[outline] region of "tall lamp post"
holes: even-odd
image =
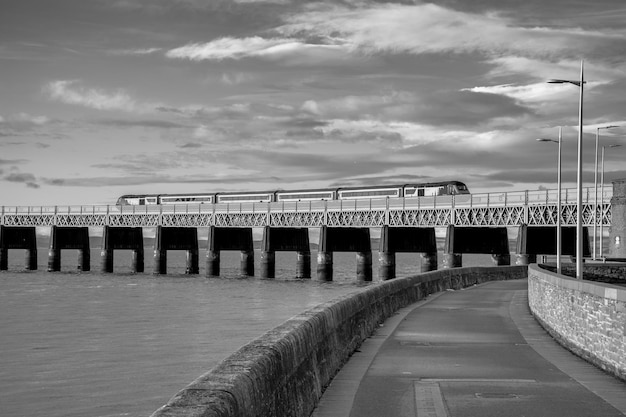
[[[579,124],[577,150],[578,150],[577,167],[577,206],[576,229],[576,279],[583,279],[583,244],[582,221],[582,167],[583,119],[583,109],[584,71],[584,61],[581,61],[580,74],[580,80],[576,81],[571,80],[553,79],[549,80],[548,83],[560,83],[558,84],[569,83],[579,87]]]
[[[602,146],[601,161],[601,193],[602,199],[604,194],[604,164],[605,148],[613,148],[623,146],[619,144],[613,144],[615,145]],[[603,258],[603,233],[604,213],[604,209],[603,211],[604,203],[602,206],[600,222],[600,257]]]
[[[609,129],[614,128],[620,126],[612,125],[596,127],[595,159],[594,180],[594,213],[593,220],[594,218],[593,239],[593,259],[596,259],[596,247],[597,230],[598,196],[598,159],[599,137],[599,131],[602,129]]]
[[[542,138],[538,138],[537,141],[544,142],[553,142],[558,144],[557,181],[557,220],[556,243],[556,255],[557,273],[561,275],[561,255],[562,251],[561,234],[561,160],[562,138],[562,128],[560,125],[559,128],[558,141],[552,139]]]

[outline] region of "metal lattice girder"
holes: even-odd
[[[316,211],[311,212],[294,212],[270,213],[270,222],[271,226],[280,227],[321,227],[324,223],[324,212]]]
[[[327,225],[339,227],[339,226],[352,227],[364,227],[381,226],[385,224],[385,211],[381,210],[373,210],[369,211],[363,210],[357,211],[349,211],[345,212],[337,211],[332,211],[327,213]]]
[[[126,214],[122,215],[116,214],[112,214],[108,216],[108,225],[112,226],[139,227],[155,227],[159,225],[159,214]]]
[[[106,216],[102,215],[96,215],[86,214],[80,215],[56,215],[56,225],[61,226],[75,227],[84,226],[102,226],[106,225]]]
[[[214,218],[214,225],[221,227],[263,227],[267,225],[267,213],[215,213]]]
[[[602,206],[602,210],[601,223],[604,225],[610,225],[611,223],[612,216],[611,205],[609,204],[605,204]]]
[[[208,227],[212,225],[212,214],[208,213],[204,214],[163,214],[161,218],[161,225],[168,227]]]
[[[421,210],[417,209],[409,209],[405,210],[390,210],[389,217],[389,226],[413,226],[417,227],[432,226],[447,226],[451,220],[451,214],[450,209],[425,209]]]
[[[4,220],[2,224],[8,226],[51,226],[55,224],[55,215],[3,215]]]

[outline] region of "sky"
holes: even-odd
[[[600,129],[600,146],[625,145],[605,150],[605,182],[626,177],[626,4],[623,0],[436,0],[431,2],[354,0],[0,0],[0,206],[113,204],[122,194],[216,192],[398,184],[455,179],[466,183],[472,193],[556,189],[557,145],[535,141],[540,137],[557,139],[559,125],[563,130],[563,187],[576,187],[579,88],[572,84],[548,84],[549,79],[579,80],[584,59],[584,186],[594,186],[596,128],[615,124],[616,128]]]

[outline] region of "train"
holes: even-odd
[[[401,197],[421,197],[465,194],[469,194],[469,190],[463,182],[457,181],[446,181],[442,182],[418,183],[411,184],[380,186],[331,188],[296,190],[282,190],[254,192],[187,193],[183,194],[130,194],[119,197],[116,205],[171,205],[200,204],[237,203],[251,203],[262,202],[267,203],[305,201],[346,200],[354,200]]]

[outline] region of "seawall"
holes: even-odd
[[[568,349],[604,370],[626,381],[626,287],[584,280],[578,280],[554,273],[541,268],[537,265],[530,265],[528,270],[529,284],[529,303],[531,311],[535,317],[550,334]]]
[[[227,417],[271,417],[308,417],[333,377],[359,346],[386,319],[402,307],[425,298],[430,294],[448,289],[458,289],[488,281],[527,278],[527,266],[507,266],[503,267],[475,267],[441,270],[404,278],[399,278],[374,284],[348,295],[320,305],[294,317],[246,345],[176,394],[168,403],[153,413],[152,417]]]

